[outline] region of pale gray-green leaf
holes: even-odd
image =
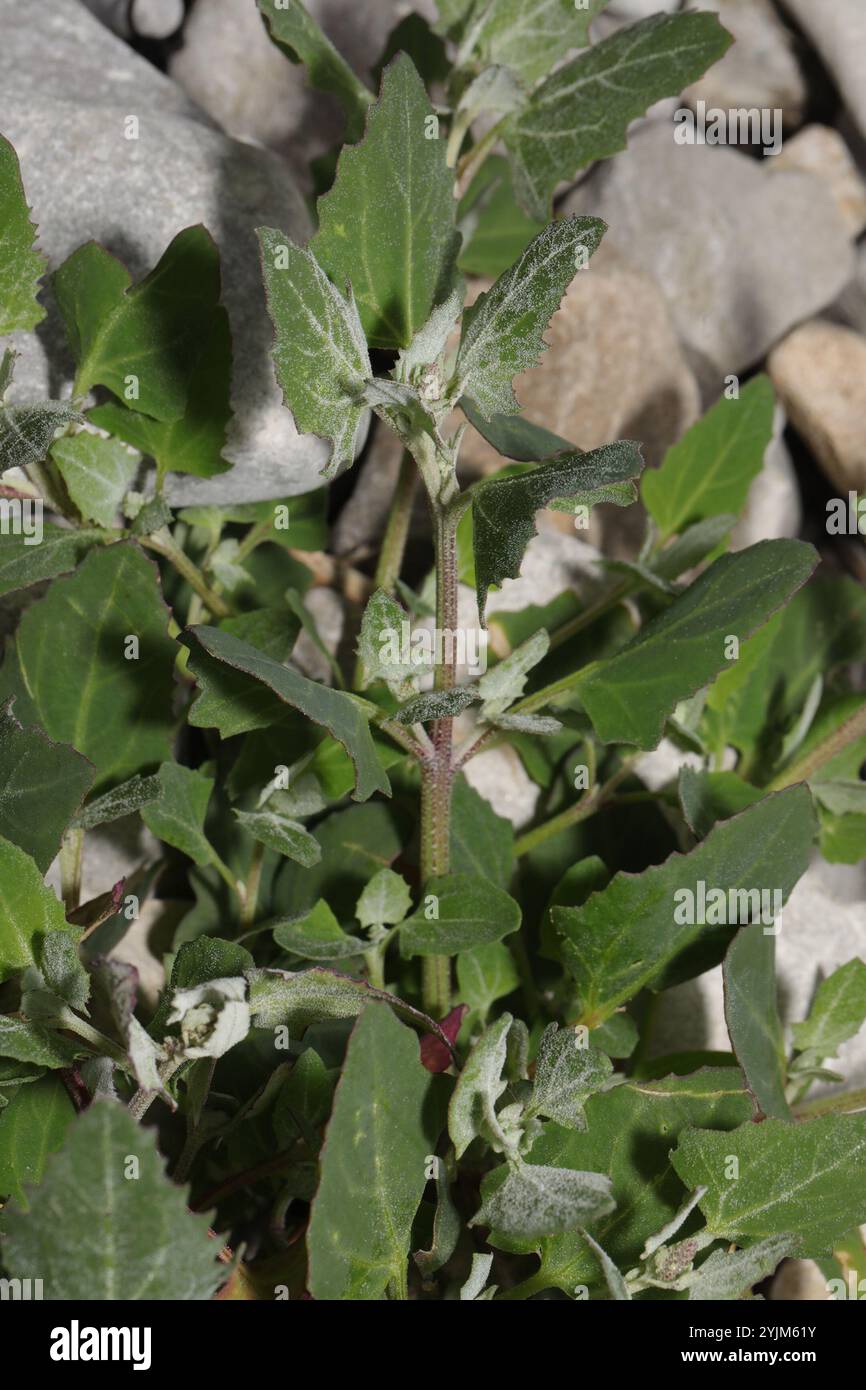
[[[521,409],[512,389],[512,379],[537,362],[547,345],[542,336],[573,278],[597,248],[606,229],[600,218],[574,217],[551,223],[538,234],[511,268],[465,312],[451,392],[455,401],[466,393],[486,418],[499,414],[515,414]]]
[[[366,409],[361,397],[372,372],[363,329],[354,297],[333,284],[310,250],[293,245],[283,233],[271,228],[258,229],[269,312],[275,329],[274,360],[277,378],[299,431],[315,434],[331,442],[334,448],[324,476],[332,477],[352,465]]]
[[[123,1106],[101,1100],[92,1104],[67,1130],[63,1148],[49,1160],[39,1187],[29,1192],[30,1210],[25,1214],[15,1207],[4,1214],[4,1262],[11,1276],[26,1277],[38,1269],[48,1301],[163,1300],[192,1301],[209,1299],[226,1276],[225,1267],[217,1263],[222,1241],[208,1233],[209,1217],[189,1212],[186,1191],[169,1182],[156,1146],[156,1130],[139,1126]],[[138,1159],[138,1180],[128,1180],[129,1159]]]

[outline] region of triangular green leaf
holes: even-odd
[[[186,409],[178,421],[162,421],[112,402],[92,409],[88,415],[92,422],[154,459],[161,473],[174,472],[203,477],[212,477],[228,470],[231,466],[222,455],[231,414],[230,395],[232,363],[232,343],[228,315],[221,307],[215,311],[203,348],[189,380]]]
[[[424,886],[424,899],[421,907],[403,923],[399,936],[401,954],[405,957],[442,954],[451,955],[499,940],[519,929],[521,917],[520,907],[511,897],[486,879],[465,874],[450,874],[429,879]],[[431,917],[431,898],[435,900],[435,916]]]
[[[135,476],[140,460],[139,456],[119,442],[85,432],[67,436],[52,445],[51,456],[63,479],[70,497],[83,518],[106,528],[116,527],[121,503]]]
[[[187,410],[191,377],[217,320],[226,314],[220,307],[220,254],[206,229],[195,225],[177,234],[152,272],[134,287],[126,267],[93,241],[73,253],[54,275],[54,288],[77,364],[75,391],[81,395],[97,384],[108,387],[119,399],[134,402],[138,409],[160,421],[178,421]]]
[[[45,596],[26,610],[20,625],[17,644],[21,670],[42,727],[52,738],[72,745],[95,765],[101,782],[121,779],[168,756],[173,720],[171,704],[176,646],[168,636],[168,612],[161,595],[157,568],[134,543],[123,543],[92,551],[74,575],[56,580]],[[137,648],[130,647],[129,638],[137,639]]]
[[[352,937],[343,930],[327,903],[321,898],[306,916],[284,922],[277,922],[273,927],[274,939],[283,949],[304,959],[328,961],[342,959],[362,954],[367,943]]]
[[[371,347],[407,348],[436,305],[448,297],[461,240],[456,230],[452,172],[446,165],[444,139],[438,139],[438,120],[410,57],[401,53],[384,71],[380,97],[367,114],[366,136],[360,145],[342,149],[333,188],[318,202],[319,230],[309,247],[318,262],[339,287],[351,283],[364,329]]]
[[[20,1086],[0,1115],[0,1194],[15,1201],[19,1207],[26,1210],[27,1200],[25,1186],[40,1182],[50,1155],[62,1146],[68,1127],[75,1117],[75,1110],[66,1088],[58,1076],[46,1076],[32,1084]]]
[[[62,906],[52,890],[46,886],[33,859],[15,844],[0,838],[0,983],[16,972],[36,963],[41,939],[50,932],[61,930],[78,931],[67,924]]]
[[[59,850],[62,835],[93,784],[94,771],[86,759],[67,745],[53,743],[38,729],[24,729],[13,716],[11,705],[0,706],[0,834],[30,854],[44,873]]]
[[[90,549],[104,538],[99,530],[89,528],[73,529],[44,524],[41,543],[37,545],[27,545],[25,537],[12,534],[6,536],[0,535],[0,596],[73,570]]]
[[[668,451],[660,468],[644,472],[641,488],[642,500],[659,528],[661,541],[694,523],[708,520],[722,513],[738,514],[744,506],[753,480],[762,469],[765,452],[772,438],[775,395],[768,377],[761,375],[744,386],[738,399],[723,398]]]
[[[858,1032],[866,1018],[866,964],[856,957],[835,971],[819,985],[807,1021],[793,1024],[792,1033],[797,1051],[811,1051],[823,1058],[835,1056],[839,1047]]]
[[[699,1203],[710,1232],[727,1240],[751,1239],[795,1232],[802,1242],[804,1257],[828,1254],[834,1242],[866,1219],[866,1114],[823,1117],[795,1124],[777,1119],[744,1125],[734,1133],[723,1134],[695,1128],[682,1135],[671,1159],[676,1171],[688,1188],[707,1187]],[[732,1180],[733,1160],[737,1163],[736,1180]]]
[[[141,807],[142,819],[155,836],[189,856],[196,864],[203,865],[213,862],[215,852],[206,837],[203,829],[209,801],[214,785],[213,780],[194,770],[173,762],[164,762],[159,770],[159,796]]]

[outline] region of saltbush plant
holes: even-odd
[[[317,162],[317,230],[306,247],[268,226],[258,232],[277,378],[299,429],[331,443],[325,483],[352,468],[373,418],[403,445],[403,461],[374,575],[328,556],[329,489],[264,503],[170,509],[165,478],[223,472],[232,352],[216,244],[201,226],[181,231],[143,281],[93,241],[53,268],[39,254],[14,150],[0,140],[0,333],[35,329],[53,296],[77,371],[70,399],[10,404],[15,355],[7,350],[0,373],[2,663],[0,686],[0,1223],[6,1276],[42,1280],[46,1298],[398,1298],[738,1299],[792,1256],[816,1257],[828,1280],[864,1257],[855,1230],[866,1217],[866,1116],[861,1095],[809,1096],[866,1015],[866,965],[855,959],[822,982],[807,1020],[781,1020],[773,964],[786,901],[818,845],[828,859],[854,863],[866,850],[866,705],[846,674],[866,653],[866,599],[849,579],[818,574],[811,546],[781,539],[730,551],[730,534],[771,439],[774,395],[765,377],[733,385],[654,470],[644,471],[639,440],[585,451],[521,416],[511,381],[540,359],[547,327],[574,276],[587,274],[606,229],[598,218],[554,215],[557,186],[623,146],[628,122],[699,77],[730,42],[714,14],[655,15],[588,47],[589,25],[605,0],[438,0],[439,24],[403,20],[382,58],[378,96],[362,84],[296,0],[258,0],[273,41],[345,108],[347,142],[338,158]],[[594,506],[641,506],[646,530],[636,560],[600,563],[593,594],[487,615],[489,593],[517,576],[543,507],[572,515],[578,536]],[[723,962],[731,1051],[658,1056],[652,1035],[669,989]],[[537,789],[537,813],[519,835],[464,775],[479,752],[507,748]],[[158,849],[82,902],[82,862],[116,821],[139,817]],[[310,587],[333,582],[358,638],[347,661],[321,639]],[[676,781],[651,790],[635,770],[664,737],[692,756]],[[501,470],[472,482],[459,467],[468,422],[503,456]],[[150,1002],[123,937],[146,943],[166,982]],[[407,547],[413,499],[426,493],[432,543]],[[302,634],[329,674],[317,682],[290,659]],[[466,274],[488,277],[467,308]],[[44,880],[58,855],[61,896]]]

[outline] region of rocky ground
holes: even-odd
[[[768,371],[779,397],[777,432],[735,543],[799,534],[819,545],[830,563],[866,579],[866,555],[857,539],[833,543],[824,529],[826,501],[866,487],[866,6],[856,0],[700,0],[699,8],[714,8],[739,42],[686,96],[692,104],[782,109],[785,123],[782,153],[766,159],[748,149],[676,144],[672,137],[673,102],[661,103],[633,132],[628,151],[595,168],[560,200],[567,211],[600,214],[612,229],[590,273],[579,276],[554,321],[544,365],[518,382],[518,392],[529,417],[588,449],[615,437],[640,437],[652,464],[720,394],[727,378]],[[231,471],[210,481],[178,480],[174,500],[253,500],[316,488],[325,452],[319,440],[298,437],[273,381],[267,350],[270,340],[251,228],[265,222],[303,240],[310,231],[308,162],[340,139],[340,115],[270,43],[251,0],[55,0],[48,6],[0,0],[0,128],[17,147],[44,248],[55,263],[91,237],[122,255],[136,274],[150,267],[172,236],[188,224],[203,221],[219,240],[236,349]],[[779,944],[780,987],[793,1012],[803,1014],[816,977],[866,949],[866,869],[815,865],[791,898]],[[374,436],[359,467],[339,485],[334,549],[351,559],[369,554],[380,533],[399,461],[386,441]],[[403,0],[306,0],[319,22],[360,73],[374,66],[395,23],[411,9]],[[593,550],[551,522],[528,549],[520,600],[536,602],[589,581]],[[713,974],[673,991],[662,1049],[725,1045],[720,980]],[[472,764],[471,779],[518,826],[531,818],[535,790],[516,758],[495,750]],[[50,318],[16,374],[16,392],[62,391],[70,376]],[[679,9],[678,0],[614,0],[596,23],[599,36],[658,9]],[[628,551],[634,536],[618,517],[598,525],[589,540],[614,552]],[[664,747],[647,761],[646,778],[668,779],[682,755]],[[843,1060],[854,1084],[866,1084],[866,1045],[861,1039]],[[467,445],[466,466],[482,472],[492,460],[478,436]],[[124,140],[123,119],[139,116],[140,139]],[[490,604],[517,605],[517,588]],[[417,0],[411,8],[433,15],[432,0]]]

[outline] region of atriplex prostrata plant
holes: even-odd
[[[807,1100],[809,1088],[866,1017],[866,965],[855,959],[826,980],[787,1044],[775,996],[774,953],[781,908],[807,866],[817,833],[826,857],[853,862],[866,850],[866,705],[845,674],[866,652],[866,599],[849,580],[812,576],[816,553],[795,540],[726,549],[772,432],[773,392],[762,377],[725,396],[640,484],[648,525],[638,561],[609,563],[594,596],[490,615],[490,666],[458,684],[459,583],[473,584],[482,626],[490,590],[517,576],[541,507],[574,513],[637,501],[640,444],[624,440],[587,453],[520,417],[511,380],[538,360],[550,318],[606,231],[595,217],[547,219],[557,182],[622,146],[628,121],[700,75],[729,41],[713,15],[655,16],[549,69],[581,43],[605,1],[440,0],[436,35],[415,16],[392,40],[375,100],[295,1],[259,0],[274,40],[345,104],[349,136],[306,248],[268,227],[259,232],[277,375],[299,428],[332,442],[331,477],[353,466],[372,412],[406,450],[374,579],[327,556],[324,491],[286,501],[171,511],[162,493],[166,474],[221,472],[232,358],[216,248],[202,227],[182,231],[142,283],[94,242],[75,252],[50,280],[77,368],[72,400],[0,405],[4,522],[0,545],[5,651],[0,681],[0,1178],[3,1266],[10,1277],[43,1279],[47,1298],[140,1298],[408,1297],[741,1298],[791,1253],[819,1257],[828,1278],[864,1258],[854,1228],[866,1218],[866,1119],[863,1095]],[[43,272],[13,150],[0,142],[0,333],[35,327]],[[731,1052],[652,1057],[651,1030],[666,989],[724,961]],[[471,758],[508,745],[538,789],[538,815],[519,837],[464,778]],[[106,824],[136,815],[164,848],[82,904],[85,841]],[[110,953],[136,920],[172,899],[184,902],[160,948],[167,983],[150,1008],[136,968]],[[358,610],[357,660],[339,661],[321,639],[306,593],[323,580],[341,587]],[[510,462],[494,477],[462,485],[458,452],[467,419]],[[676,784],[649,789],[634,764],[665,735],[695,756]],[[427,578],[406,548],[416,478],[427,493],[434,565]],[[287,661],[301,632],[325,654],[331,683],[315,682]],[[497,277],[467,309],[461,269]],[[131,492],[143,454],[157,465],[153,491]],[[59,849],[63,903],[43,880]],[[418,633],[433,618],[430,667]],[[7,352],[0,375],[2,401],[15,364]]]

